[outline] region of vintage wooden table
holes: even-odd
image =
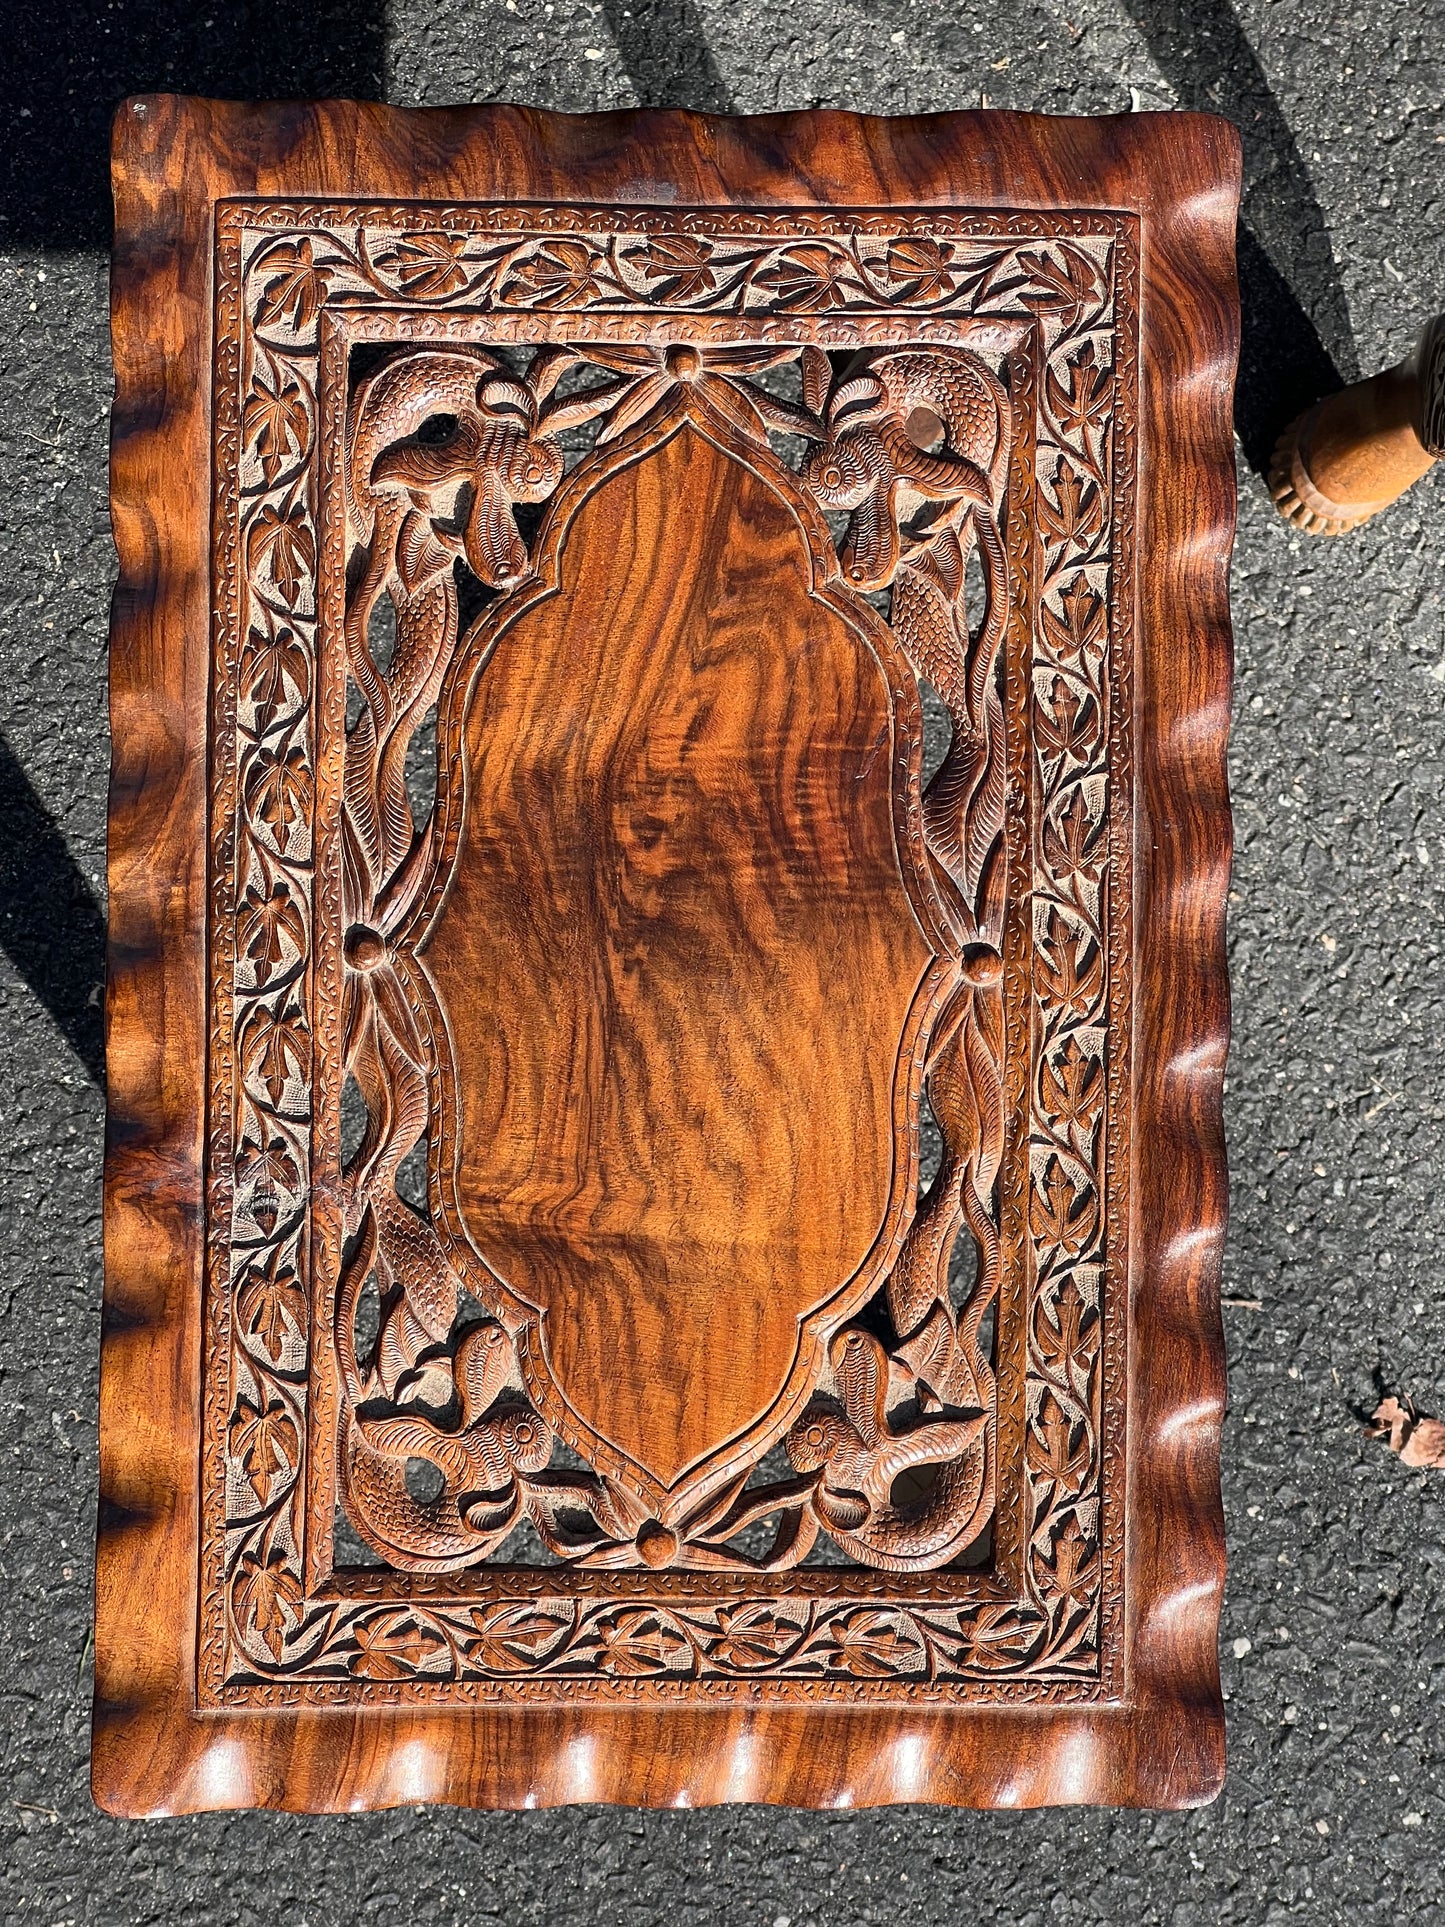
[[[1228,1023],[1224,943],[1237,138],[1213,118],[550,116],[509,107],[413,114],[345,103],[258,108],[151,97],[116,119],[113,723],[106,1268],[94,1750],[96,1798],[128,1815],[251,1804],[322,1810],[417,1802],[1196,1803],[1219,1788],[1221,1081]]]

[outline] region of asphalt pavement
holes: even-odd
[[[1412,1923],[1442,1919],[1445,1474],[1410,1471],[1362,1433],[1361,1418],[1387,1389],[1444,1413],[1445,1009],[1440,966],[1445,888],[1445,473],[1436,472],[1369,528],[1332,544],[1293,536],[1274,516],[1257,472],[1274,432],[1299,401],[1397,358],[1445,289],[1445,0],[1002,0],[611,1],[403,0],[10,4],[0,13],[0,1113],[11,1120],[0,1178],[0,1724],[0,1919],[45,1927],[141,1922],[347,1927],[359,1922],[540,1922],[552,1927],[840,1927],[945,1923]],[[516,1816],[429,1810],[318,1820],[248,1814],[126,1825],[96,1814],[87,1791],[98,1335],[106,631],[114,560],[107,519],[106,122],[117,98],[156,88],[253,98],[351,93],[408,105],[508,99],[573,110],[650,103],[744,112],[824,106],[894,113],[987,104],[1067,113],[1210,107],[1237,121],[1245,142],[1239,537],[1233,573],[1239,685],[1231,762],[1238,851],[1231,899],[1235,1029],[1226,1100],[1234,1194],[1225,1283],[1231,1393],[1223,1462],[1231,1566],[1221,1632],[1231,1768],[1223,1797],[1193,1815],[1078,1811],[985,1816],[925,1808],[822,1815],[748,1808],[648,1814],[588,1808]]]

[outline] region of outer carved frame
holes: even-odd
[[[658,1804],[761,1798],[831,1806],[915,1798],[990,1805],[1086,1799],[1177,1806],[1212,1796],[1223,1772],[1215,1638],[1223,1555],[1216,1476],[1223,1367],[1216,1298],[1225,1191],[1219,1100],[1228,1017],[1222,932],[1230,837],[1224,774],[1230,663],[1225,563],[1234,502],[1227,399],[1237,336],[1231,252],[1239,148],[1225,123],[1188,115],[1087,122],[986,114],[891,122],[828,113],[745,122],[651,113],[572,120],[507,108],[410,115],[345,103],[263,110],[154,97],[121,108],[116,135],[118,238],[113,287],[117,388],[111,495],[122,572],[114,607],[106,1277],[94,1783],[101,1804],[131,1814],[262,1803],[305,1810],[432,1800],[517,1805],[595,1798]],[[195,1696],[207,1003],[205,976],[211,253],[215,202],[239,196],[773,206],[1100,207],[1142,217],[1139,638],[1135,669],[1133,1117],[1124,1681],[1106,1701],[1077,1706],[924,1705],[536,1706],[319,1708],[276,1703],[262,1716],[199,1708]]]
[[[1123,1435],[1128,1213],[1130,815],[1138,236],[1132,216],[1097,212],[766,213],[261,202],[219,208],[213,408],[218,550],[211,761],[211,1271],[207,1290],[200,1701],[250,1705],[556,1698],[682,1698],[1079,1702],[1117,1697],[1123,1674]],[[1007,490],[1008,904],[1005,920],[1008,1144],[1000,1180],[1002,1403],[993,1571],[887,1574],[860,1567],[656,1576],[479,1568],[447,1578],[330,1570],[336,1451],[328,1307],[340,1260],[328,1201],[340,1191],[335,980],[341,933],[336,857],[343,559],[336,499],[347,354],[352,343],[653,336],[659,327],[726,342],[749,330],[847,347],[884,341],[989,343],[1007,362],[1016,402],[1016,483]],[[704,236],[733,261],[717,275],[748,295],[744,314],[727,293],[659,300],[645,284],[543,308],[507,299],[507,277],[552,247],[617,246],[618,232]],[[319,487],[314,517],[297,495],[297,461],[256,489],[247,336],[294,281],[297,231],[309,234],[306,274],[337,277],[279,377],[274,338],[265,355],[278,388],[317,395]],[[264,550],[284,516],[308,554],[324,547],[314,624],[307,569],[279,605],[315,701],[282,700],[279,725],[246,726],[237,699],[260,675],[273,694],[275,654],[260,635]],[[296,914],[292,962],[244,989],[236,972],[242,882],[258,837],[271,845],[264,876],[285,878]],[[820,254],[819,230],[833,259],[868,253],[866,310],[782,306],[757,293],[764,264]],[[1031,1063],[1090,1030],[1108,1117],[1079,1143],[1046,1114]],[[275,998],[311,1010],[288,1044],[302,1067],[283,1092],[256,1092],[242,1072],[251,1023]],[[1034,740],[1041,692],[1068,655],[1096,713],[1090,754]],[[430,300],[403,296],[374,270],[417,232],[460,242]],[[257,1264],[312,1275],[309,1294],[290,1286],[298,1338],[261,1345],[247,1307]],[[946,293],[917,303],[888,271],[895,240],[923,233],[950,248]],[[1102,463],[1091,515],[1067,516],[1063,474],[1035,489],[1035,430],[1052,434],[1053,456]],[[294,1168],[285,1209],[254,1217],[241,1173],[274,1136]],[[1045,1423],[1056,1376],[1081,1410],[1084,1439],[1060,1478]],[[279,843],[246,800],[274,784],[287,744],[299,794]],[[255,1440],[263,1407],[287,1430],[284,1469],[267,1446],[255,1493],[230,1439]],[[1060,1137],[1085,1180],[1056,1210]],[[1064,849],[1059,819],[1077,819],[1089,793],[1081,862]],[[1055,911],[1091,920],[1096,937],[1057,937]],[[1068,438],[1055,419],[1074,404],[1095,424],[1093,456],[1081,414]],[[436,1026],[414,984],[406,993],[422,1033]],[[1083,908],[1074,870],[1092,878],[1095,912]],[[1087,567],[1107,571],[1105,595],[1086,587]],[[1077,951],[1083,976],[1051,981]],[[248,1653],[234,1637],[241,1616],[253,1621]],[[239,487],[244,443],[254,486]],[[1037,1369],[1051,1332],[1054,1370]]]

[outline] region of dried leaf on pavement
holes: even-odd
[[[1409,1402],[1390,1396],[1383,1400],[1376,1410],[1366,1431],[1368,1437],[1386,1439],[1405,1465],[1430,1469],[1445,1469],[1445,1421],[1429,1417],[1419,1418]]]

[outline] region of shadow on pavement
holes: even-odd
[[[732,97],[714,61],[694,0],[635,0],[631,8],[624,8],[620,0],[602,0],[602,12],[642,107],[680,107],[696,111],[725,113],[733,110]]]
[[[0,739],[0,900],[0,946],[54,1020],[96,1084],[103,1083],[103,1030],[99,991],[104,977],[105,920],[89,883],[77,867],[62,836],[5,740]]]
[[[338,0],[304,11],[279,0],[252,0],[245,6],[164,0],[138,17],[93,0],[61,0],[57,7],[7,8],[10,123],[0,166],[0,244],[105,249],[110,238],[109,123],[116,103],[130,93],[163,90],[241,98],[381,96],[385,47],[385,0]],[[1309,174],[1257,57],[1227,0],[1124,0],[1159,70],[1184,106],[1226,114],[1243,135],[1245,180],[1238,249],[1243,333],[1234,422],[1249,463],[1262,472],[1278,432],[1302,406],[1359,375],[1345,292],[1328,245],[1316,252],[1312,319],[1286,271],[1305,245],[1328,234]],[[93,894],[10,749],[0,740],[0,810],[8,829],[0,851],[0,943],[98,1082],[103,1076],[102,1022],[94,990],[103,973],[104,919]],[[695,0],[603,0],[604,16],[641,103],[725,112],[734,104],[711,52]]]
[[[332,0],[312,7],[289,4],[284,0],[165,0],[139,7],[111,7],[102,0],[55,0],[54,5],[13,2],[4,9],[6,137],[0,157],[0,244],[103,249],[110,244],[109,125],[116,103],[131,93],[162,91],[256,100],[333,96],[380,98],[385,46],[385,0]]]
[[[1125,8],[1142,35],[1154,62],[1184,107],[1225,115],[1239,128],[1243,144],[1244,182],[1238,250],[1242,320],[1241,356],[1235,402],[1235,428],[1251,468],[1263,473],[1280,430],[1308,403],[1358,377],[1359,368],[1347,301],[1309,172],[1253,48],[1227,0],[1124,0]],[[1311,250],[1309,312],[1291,279],[1305,250]]]
[[[165,0],[139,8],[111,7],[102,0],[57,0],[56,4],[9,5],[0,21],[5,47],[6,138],[0,151],[0,246],[104,250],[110,245],[109,128],[115,105],[132,92],[168,91],[246,99],[339,95],[378,98],[383,84],[386,0],[334,0],[311,8],[281,0]],[[50,1013],[95,1081],[103,1080],[103,1024],[97,989],[104,972],[104,920],[100,905],[14,755],[0,738],[0,945]]]

